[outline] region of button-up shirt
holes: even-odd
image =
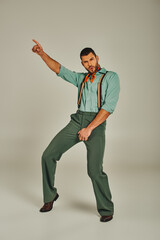
[[[117,104],[118,98],[119,100],[120,85],[120,81],[118,76],[116,72],[110,71],[109,70],[103,79],[102,83],[101,100],[102,106],[101,108],[107,111],[111,114],[113,113]],[[98,106],[98,93],[97,95],[98,88],[98,84],[99,80],[103,73],[106,73],[106,69],[102,67],[102,69],[98,71],[95,75],[95,79],[91,84],[90,77],[88,80],[85,84],[83,90],[81,98],[81,104],[79,110],[89,112],[97,112],[99,111]],[[88,73],[81,73],[72,71],[61,65],[60,70],[60,72],[56,75],[77,87],[78,89],[78,97],[80,90],[81,84]]]

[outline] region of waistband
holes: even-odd
[[[83,115],[90,116],[95,116],[99,113],[97,112],[88,112],[79,110],[78,109],[76,113]]]

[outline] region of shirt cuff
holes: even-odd
[[[111,114],[115,111],[109,107],[103,106],[100,108],[103,109],[110,113]]]
[[[60,70],[58,74],[57,75],[57,76],[62,77],[63,75],[64,70],[64,66],[62,65],[60,65]]]

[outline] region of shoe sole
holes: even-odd
[[[100,219],[101,222],[107,222],[112,220],[114,218],[112,217],[105,220],[102,220]]]

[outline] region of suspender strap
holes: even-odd
[[[80,107],[81,99],[83,89],[85,82],[84,83],[85,79],[84,77],[83,83],[82,81],[79,94],[78,103],[78,109]]]
[[[102,81],[104,77],[108,71],[107,70],[105,74],[102,74],[101,78],[99,79],[98,86],[98,109],[100,109],[102,105],[101,101],[102,87]],[[83,81],[81,84],[79,95],[78,100],[77,104],[78,102],[78,109],[80,106],[81,101],[82,93],[84,87],[85,81],[84,83],[85,79],[85,77]]]
[[[102,94],[102,81],[104,77],[108,71],[104,74],[103,74],[99,80],[98,85],[98,110],[99,108],[99,111],[102,106],[101,100],[102,96],[101,98]]]

